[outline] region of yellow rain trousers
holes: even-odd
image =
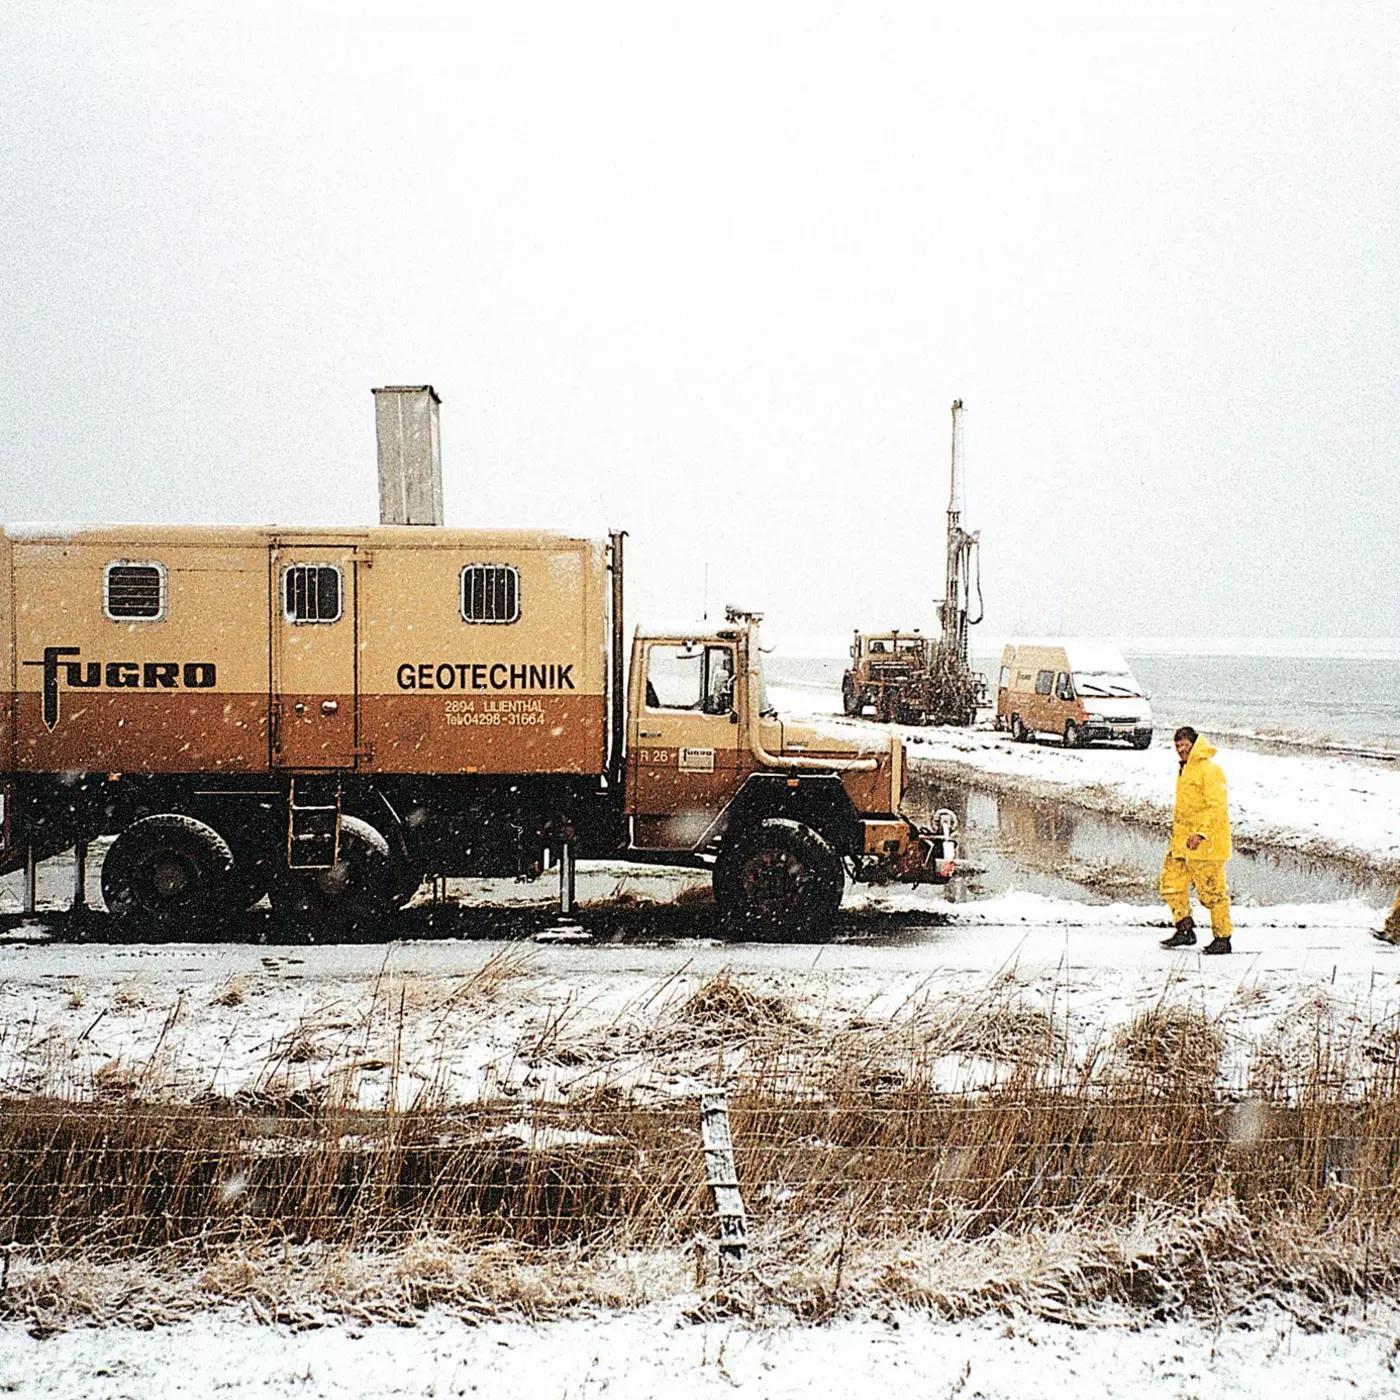
[[[1197,896],[1210,915],[1212,935],[1227,940],[1231,935],[1230,903],[1223,861],[1201,861],[1179,858],[1169,854],[1164,861],[1159,884],[1160,893],[1168,905],[1174,922],[1178,922],[1192,914],[1189,890],[1194,885]]]
[[[1203,738],[1197,738],[1178,776],[1170,846],[1162,870],[1159,889],[1177,923],[1191,914],[1190,888],[1194,885],[1198,899],[1210,913],[1213,936],[1228,939],[1231,935],[1229,894],[1225,876],[1225,864],[1232,852],[1225,775],[1213,759],[1217,750]],[[1187,849],[1187,839],[1197,833],[1205,839],[1193,850]]]

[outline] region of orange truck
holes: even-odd
[[[924,723],[930,709],[930,687],[931,641],[917,630],[902,632],[854,633],[850,651],[851,663],[844,672],[842,684],[843,710],[847,716],[861,716],[869,709],[879,721],[912,724]]]
[[[951,812],[920,830],[900,811],[908,764],[897,738],[873,752],[781,717],[765,701],[756,615],[732,613],[723,627],[636,633],[624,666],[622,534],[589,540],[544,533],[385,525],[350,529],[95,526],[0,529],[0,873],[111,836],[100,875],[107,909],[131,932],[198,935],[263,897],[313,934],[366,932],[412,898],[425,876],[532,875],[561,854],[708,867],[722,917],[759,937],[821,936],[835,915],[847,879],[945,882],[953,872],[957,845]]]

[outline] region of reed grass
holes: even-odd
[[[706,1048],[717,1025],[726,1033],[716,1065],[729,1091],[739,1179],[752,1219],[750,1267],[724,1276],[707,1244],[711,1225],[694,1093],[649,1102],[622,1083],[595,1083],[571,1100],[501,1096],[460,1106],[426,1095],[410,1109],[368,1111],[330,1096],[279,1099],[264,1093],[176,1106],[146,1100],[136,1071],[83,1098],[0,1099],[0,1242],[9,1252],[0,1312],[42,1322],[108,1314],[123,1269],[155,1320],[201,1302],[255,1299],[270,1318],[314,1307],[389,1318],[435,1303],[534,1315],[581,1305],[627,1305],[689,1289],[698,1316],[730,1311],[815,1318],[883,1299],[955,1316],[986,1307],[1027,1306],[1051,1316],[1104,1301],[1228,1310],[1272,1290],[1325,1306],[1356,1296],[1400,1297],[1400,1062],[1386,1033],[1339,1040],[1319,1035],[1290,1077],[1262,1072],[1237,1093],[1217,1083],[1223,1037],[1199,1012],[1165,1003],[1145,1011],[1102,1047],[1072,1055],[1051,1017],[1002,996],[982,1009],[824,1034],[785,1004],[724,975],[673,1003],[662,1018],[672,1037],[690,1026]],[[947,1056],[998,1069],[947,1089]],[[493,985],[462,989],[461,999],[496,995]]]

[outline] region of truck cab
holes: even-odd
[[[855,632],[850,649],[851,663],[842,678],[843,712],[849,716],[859,716],[872,707],[876,718],[883,722],[922,723],[927,710],[932,653],[931,640],[916,629],[903,632],[897,630],[875,633]]]
[[[638,632],[633,640],[629,684],[625,807],[634,853],[713,865],[715,896],[723,915],[755,932],[812,932],[836,913],[848,871],[853,879],[946,882],[954,871],[956,822],[950,812],[939,813],[937,830],[921,831],[900,810],[908,773],[904,746],[895,736],[875,751],[785,719],[767,702],[758,643],[758,615],[731,610],[726,627],[708,630]]]

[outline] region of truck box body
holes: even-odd
[[[264,773],[348,770],[369,774],[603,774],[606,768],[609,599],[605,543],[540,533],[391,527],[330,529],[105,526],[88,528],[14,527],[0,532],[0,773]]]

